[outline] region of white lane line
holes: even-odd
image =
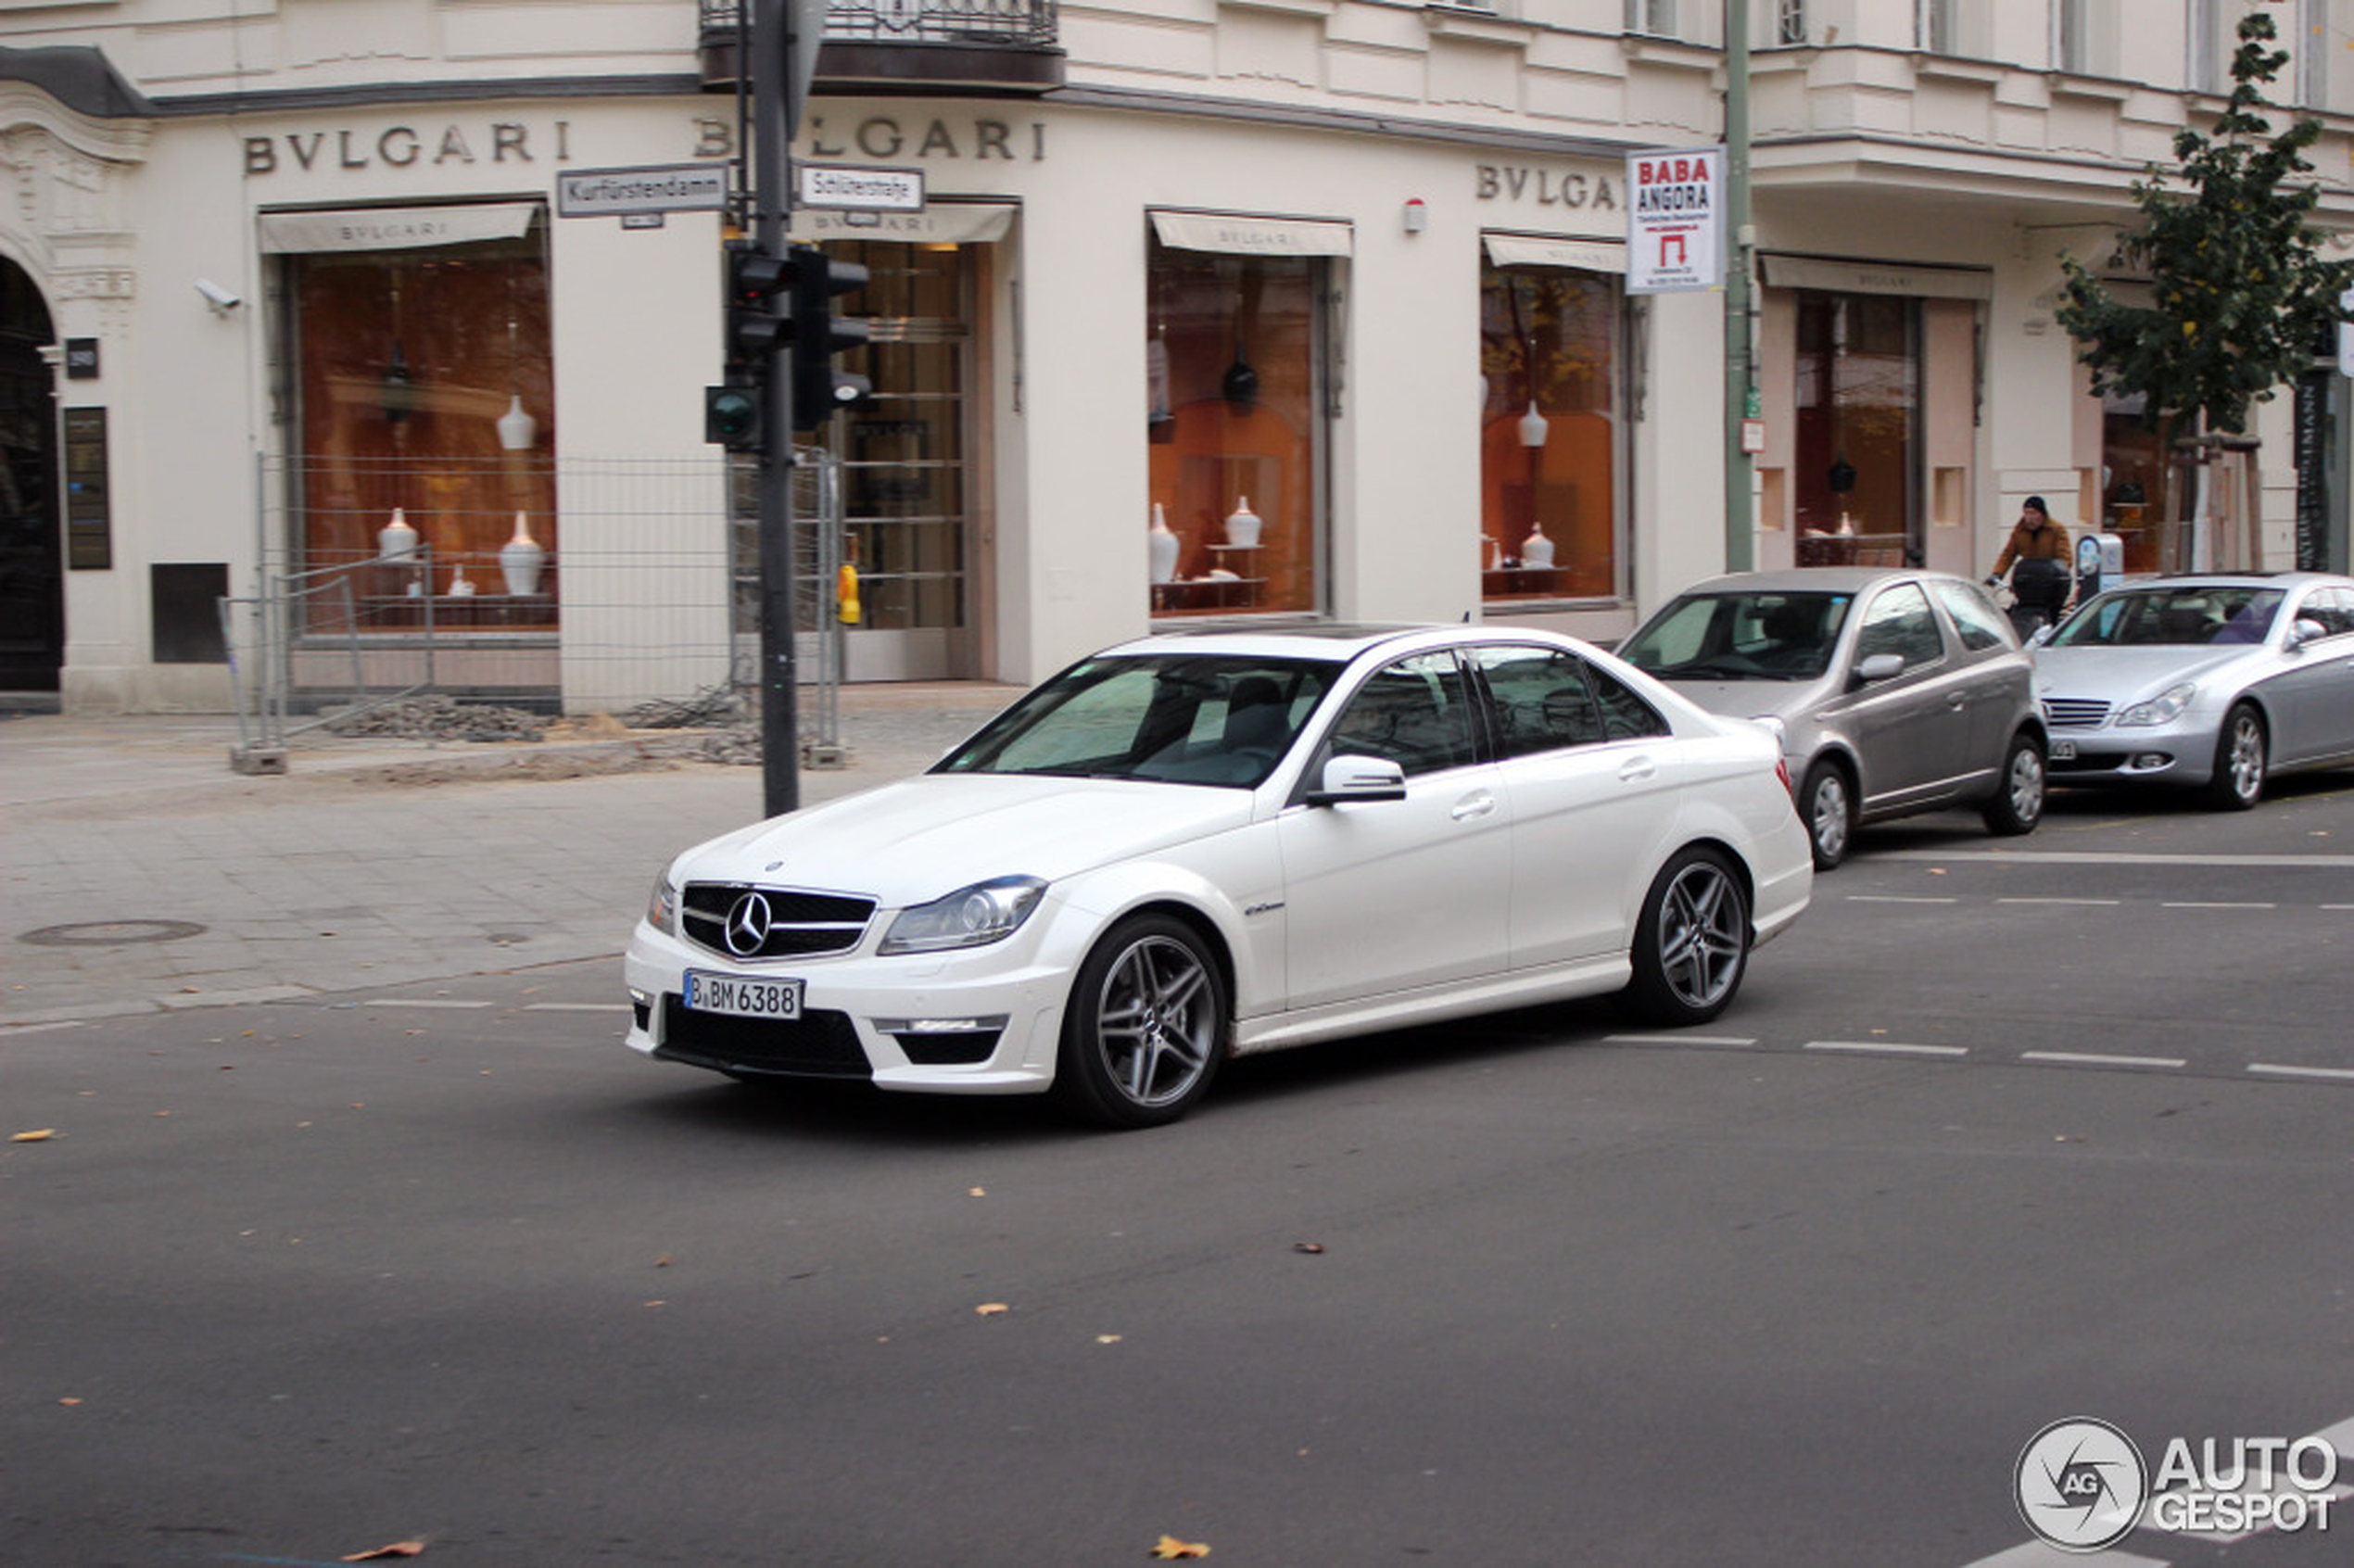
[[[1994,903],[2007,904],[2040,904],[2115,906],[2123,904],[2122,899],[2082,897],[2041,897],[2011,896],[1997,898]]]
[[[1615,1034],[1604,1037],[1604,1043],[1624,1044],[1693,1045],[1733,1047],[1753,1046],[1758,1043],[1754,1037],[1709,1036],[1666,1033],[1655,1034]]]
[[[1869,903],[1931,904],[1952,904],[1960,902],[1956,896],[1892,895],[1846,894],[1846,902]]]
[[[489,1007],[494,1005],[488,1001],[444,999],[415,999],[385,998],[366,1000],[362,1005],[373,1007],[426,1009],[481,1009]]]
[[[2000,1553],[1976,1561],[1965,1568],[2169,1568],[2169,1562],[2120,1551],[2106,1551],[2091,1554],[2065,1552],[2039,1541],[2031,1541]]]
[[[0,1041],[35,1033],[83,1027],[84,1020],[74,1019],[0,1026]]]
[[[2354,1081],[2354,1069],[2308,1067],[2262,1063],[2250,1063],[2247,1069],[2248,1072],[2294,1077],[2337,1081]]]
[[[2354,911],[2354,904],[2324,904],[2319,906],[2322,911],[2342,912]]]
[[[2077,1065],[2180,1069],[2187,1065],[2185,1058],[2053,1051],[2024,1051],[2019,1059]]]
[[[2171,909],[2216,910],[2272,910],[2280,907],[2276,903],[2162,901],[2158,907]]]
[[[2017,865],[2072,866],[2089,865],[2275,868],[2299,867],[2354,868],[2354,855],[2284,854],[2245,854],[2074,852],[1996,848],[1971,850],[1875,850],[1869,857],[1876,862],[1943,862],[1979,864],[1996,862]]]
[[[521,1010],[531,1011],[595,1013],[617,1013],[628,1011],[628,1004],[619,1003],[578,1004],[555,1003],[535,1003],[525,1005]]]
[[[1968,1048],[1960,1046],[1867,1042],[1811,1041],[1804,1043],[1803,1050],[1943,1056],[1960,1056],[1968,1054]]]

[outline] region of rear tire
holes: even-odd
[[[2023,730],[2013,737],[2006,752],[1995,793],[1984,809],[1983,816],[1988,830],[1995,835],[2015,836],[2031,832],[2040,820],[2045,801],[2047,781],[2044,751],[2031,733]]]
[[[1744,973],[1752,938],[1749,906],[1740,878],[1723,854],[1712,849],[1694,847],[1679,852],[1661,871],[1645,899],[1630,952],[1633,972],[1626,995],[1639,1014],[1654,1023],[1678,1027],[1706,1022],[1720,1014],[1735,996]]]
[[[2225,717],[2219,739],[2213,771],[2206,791],[2208,803],[2220,810],[2251,810],[2262,798],[2268,765],[2268,740],[2262,717],[2250,702],[2235,703]]]
[[[1837,866],[1846,857],[1854,829],[1855,813],[1852,788],[1845,771],[1837,762],[1819,758],[1807,768],[1797,799],[1800,816],[1808,831],[1814,866],[1824,872]]]
[[[1142,915],[1120,922],[1103,937],[1079,968],[1066,1015],[1053,1092],[1066,1110],[1098,1125],[1127,1130],[1159,1125],[1177,1120],[1204,1095],[1228,1046],[1228,1006],[1221,972],[1200,937],[1183,922],[1164,916]]]

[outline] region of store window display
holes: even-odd
[[[1620,352],[1623,290],[1616,276],[1552,267],[1499,267],[1489,260],[1482,270],[1481,559],[1483,597],[1489,601],[1613,597],[1620,585]]]

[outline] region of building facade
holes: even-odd
[[[850,679],[1040,678],[1081,651],[1152,628],[1240,619],[1512,619],[1605,640],[1727,558],[1724,294],[1627,289],[1628,153],[1714,145],[1725,136],[1724,8],[1694,0],[835,0],[796,154],[806,164],[920,171],[920,212],[798,212],[794,233],[867,266],[872,343],[851,358],[876,391],[823,430],[860,613],[843,639]],[[436,684],[589,710],[686,695],[727,679],[743,620],[741,483],[702,431],[702,387],[719,377],[723,214],[567,215],[563,175],[732,164],[744,137],[733,84],[744,48],[729,0],[242,0],[13,1],[0,8],[0,446],[7,457],[0,689],[52,691],[75,711],[225,711],[240,638],[220,601],[271,602],[322,686],[399,678],[422,644]],[[1982,573],[2028,494],[2074,527],[2120,532],[2133,567],[2203,563],[2217,547],[2171,528],[2162,454],[2129,406],[2103,406],[2053,317],[2064,250],[2132,279],[2117,246],[2135,180],[2221,98],[2239,0],[1755,0],[1749,19],[1758,406],[1750,551],[1760,566],[1885,559]],[[2252,553],[2347,562],[2344,382],[2321,373],[2260,410]],[[2293,59],[2274,95],[2322,117],[2321,225],[2354,233],[2354,0],[2271,5]]]

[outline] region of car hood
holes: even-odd
[[[1737,718],[1774,717],[1787,722],[1819,706],[1824,700],[1826,681],[1820,678],[1808,680],[1668,681],[1674,691],[1712,714]]]
[[[2184,680],[2202,680],[2265,651],[2260,645],[2242,644],[2221,649],[2207,646],[2110,647],[2046,647],[2035,651],[2035,689],[2038,697],[2105,698],[2115,702],[2160,690]]]
[[[1010,874],[1033,876],[1053,881],[1108,862],[1153,854],[1171,845],[1241,827],[1250,818],[1254,797],[1248,790],[1189,785],[1063,778],[929,774],[749,826],[685,852],[671,867],[677,880],[741,880],[870,895],[887,908],[924,903],[975,882]]]

